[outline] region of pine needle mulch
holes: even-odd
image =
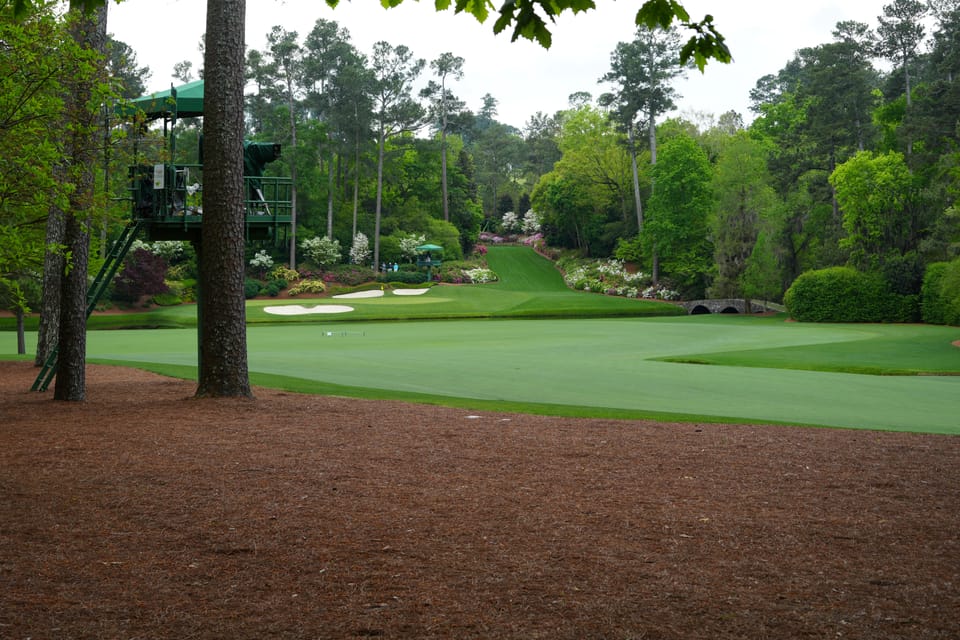
[[[960,638],[960,438],[865,431],[569,419],[469,411],[401,403],[297,395],[257,388],[254,401],[192,399],[195,384],[124,368],[90,366],[87,402],[72,404],[27,391],[37,371],[27,363],[0,362],[0,638],[610,638],[695,639],[742,638]]]

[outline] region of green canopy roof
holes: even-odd
[[[425,252],[432,251],[442,251],[443,247],[433,244],[426,244],[416,247],[417,251]]]
[[[154,119],[166,116],[187,117],[198,117],[203,115],[204,87],[204,80],[198,80],[181,86],[153,93],[122,104],[117,106],[117,113],[122,116],[132,116],[141,111],[145,114],[148,119]]]

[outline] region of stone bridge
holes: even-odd
[[[706,300],[697,300],[685,301],[681,303],[689,315],[717,313],[746,313],[746,301],[742,299],[710,299]],[[762,301],[752,300],[750,313],[760,313],[781,310],[778,305]]]

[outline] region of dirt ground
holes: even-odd
[[[960,638],[960,438],[863,431],[551,418],[292,394],[257,388],[255,401],[193,399],[194,384],[127,369],[90,366],[87,402],[72,404],[27,391],[37,371],[28,363],[0,363],[0,638],[231,638],[514,638],[519,639]]]

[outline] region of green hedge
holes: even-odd
[[[891,293],[881,275],[861,272],[851,267],[834,267],[802,273],[784,295],[784,302],[791,317],[799,321],[810,322],[909,322],[918,319],[919,296],[902,296]]]
[[[425,272],[419,271],[391,271],[377,276],[377,281],[381,282],[392,283],[421,284],[427,282],[427,276]]]
[[[925,274],[922,290],[922,317],[924,322],[932,324],[960,325],[960,258],[949,262],[943,262],[933,263],[928,266]]]

